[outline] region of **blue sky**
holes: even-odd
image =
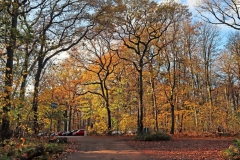
[[[196,3],[194,2],[197,0],[181,0],[182,3],[187,5],[191,6]]]
[[[189,6],[190,9],[192,9],[196,3],[196,0],[181,0],[182,3]]]
[[[189,6],[189,8],[193,8],[193,7],[196,3],[197,0],[177,0],[175,1],[180,1],[181,3]],[[154,0],[158,2],[164,1],[162,0]]]

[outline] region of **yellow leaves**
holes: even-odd
[[[196,107],[198,105],[194,102],[188,101],[184,101],[184,105],[190,107]]]

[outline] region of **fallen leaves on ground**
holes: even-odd
[[[221,160],[222,158],[220,154],[221,151],[229,147],[233,142],[234,138],[223,138],[220,137],[216,138],[174,138],[170,141],[128,141],[130,145],[139,150],[140,150],[149,157],[150,160],[205,160]]]
[[[65,144],[65,152],[60,153],[56,154],[53,155],[51,159],[52,160],[58,160],[62,159],[60,160],[66,159],[67,155],[68,157],[70,153],[71,154],[77,151],[77,144],[70,140],[69,139],[67,144]]]

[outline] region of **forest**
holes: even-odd
[[[198,6],[197,10],[202,19],[196,21],[189,10],[188,6],[172,1],[157,2],[150,0],[28,0],[0,0],[0,120],[0,134],[3,140],[13,136],[24,136],[44,132],[69,131],[83,128],[94,134],[107,134],[113,131],[131,132],[136,131],[139,135],[146,130],[166,132],[172,134],[188,132],[213,133],[218,131],[231,134],[238,134],[240,122],[240,87],[240,41],[238,4],[233,0],[226,4],[222,3],[212,5],[205,0]],[[234,29],[235,31],[227,33],[226,41],[222,41],[223,36],[220,24],[224,24]],[[203,13],[211,13],[217,21],[213,20]]]

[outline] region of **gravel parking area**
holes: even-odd
[[[76,147],[76,151],[66,157],[67,160],[131,160],[193,160],[221,160],[222,158],[220,154],[221,151],[229,147],[233,143],[234,138],[174,138],[170,141],[148,141],[132,141],[131,137],[111,136],[75,136],[73,137],[68,137],[69,140],[74,142]]]

